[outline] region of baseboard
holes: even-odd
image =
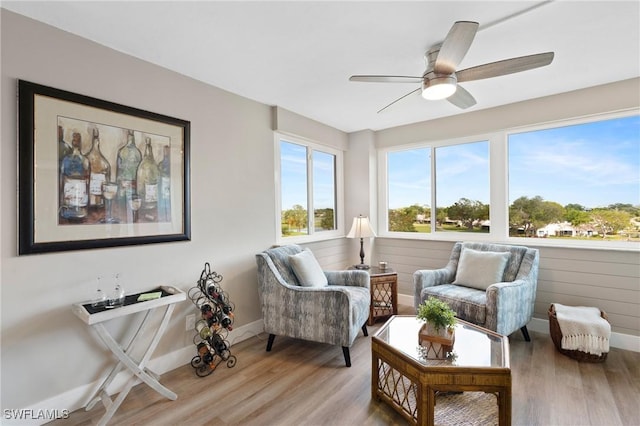
[[[640,336],[636,336],[620,333],[612,332],[610,339],[610,346],[617,348],[636,352],[640,352]],[[527,328],[532,331],[549,334],[549,324],[548,320],[536,318],[534,318],[527,324]],[[414,306],[414,299],[412,295],[398,294],[398,300],[399,304],[409,306]]]
[[[105,376],[91,383],[75,388],[51,398],[44,400],[23,409],[15,410],[10,419],[3,416],[2,425],[41,425],[57,418],[64,418],[65,414],[82,408],[87,404],[89,399],[101,385],[108,372],[105,372]],[[189,363],[196,354],[195,346],[191,345],[167,354],[151,359],[148,364],[149,369],[160,375]],[[239,327],[229,332],[228,340],[231,346],[263,332],[264,328],[262,319]],[[121,371],[109,386],[108,393],[113,395],[119,392],[132,375],[126,371]],[[93,410],[103,410],[102,404],[98,403]]]

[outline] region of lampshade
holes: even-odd
[[[360,238],[377,237],[371,226],[368,217],[360,216],[354,218],[351,230],[346,237],[349,238]]]
[[[457,86],[457,80],[452,74],[447,76],[441,76],[430,78],[425,78],[423,82],[422,93],[423,98],[430,100],[438,100],[447,98],[455,93]]]

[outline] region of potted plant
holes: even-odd
[[[446,302],[440,300],[434,297],[430,297],[419,306],[417,312],[417,318],[426,322],[420,330],[419,337],[420,345],[425,341],[430,342],[436,342],[450,348],[453,344],[454,337],[455,313]]]

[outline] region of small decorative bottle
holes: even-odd
[[[119,283],[119,274],[116,274],[115,277],[114,288],[108,297],[107,302],[106,308],[113,308],[123,306],[125,301],[125,292],[123,287]]]
[[[90,165],[89,161],[81,152],[81,135],[77,132],[73,134],[72,145],[72,153],[63,158],[61,168],[61,182],[63,197],[62,207],[60,213],[63,218],[71,220],[84,220],[87,215],[89,192]]]
[[[103,195],[103,185],[107,182],[111,182],[111,166],[103,155],[100,149],[100,145],[99,132],[97,128],[93,128],[93,136],[92,147],[90,151],[87,155],[90,163],[91,172],[90,179],[89,208],[104,208],[105,202]]]
[[[155,161],[151,144],[151,138],[146,137],[145,142],[145,147],[144,156],[138,168],[137,175],[138,193],[142,202],[141,211],[146,221],[155,221],[157,218],[158,192],[159,169]]]
[[[171,196],[170,155],[170,146],[166,144],[163,148],[163,159],[158,164],[159,171],[160,175],[159,182],[158,211],[160,222],[171,222]]]

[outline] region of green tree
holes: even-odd
[[[319,225],[322,230],[331,230],[335,229],[334,212],[333,208],[326,208],[322,209],[315,209],[315,216],[319,221]]]
[[[389,231],[394,232],[418,232],[414,226],[416,215],[415,210],[410,207],[403,207],[405,208],[391,209],[389,211]]]
[[[307,227],[307,211],[300,205],[296,204],[291,209],[283,211],[282,217],[282,221],[288,225],[289,229],[295,229],[299,232],[303,229]]]
[[[436,213],[436,221],[441,227],[447,218],[447,208],[437,208]]]
[[[584,208],[580,209],[573,207],[577,205],[566,205],[565,208],[565,220],[570,223],[575,227],[584,224],[591,222],[591,217],[589,213]]]
[[[566,214],[566,209],[560,204],[556,202],[548,201],[543,201],[541,205],[541,209],[539,217],[537,217],[537,227],[542,227],[550,223],[562,221]]]
[[[604,239],[609,234],[614,234],[629,227],[631,218],[631,214],[626,211],[607,209],[593,209],[591,212],[591,219]]]
[[[489,206],[482,203],[483,202],[470,200],[466,198],[462,198],[447,209],[447,214],[450,219],[462,221],[466,228],[470,230],[473,229],[473,225],[474,221],[489,219]]]
[[[571,203],[566,205],[563,207],[567,210],[588,211],[587,210],[584,206],[574,203]]]
[[[640,206],[633,206],[632,204],[618,203],[614,203],[616,204],[612,204],[607,207],[610,210],[616,210],[623,211],[628,213],[633,217],[635,217],[640,216]]]
[[[543,200],[541,196],[537,196],[530,198],[524,196],[515,200],[509,208],[510,226],[513,229],[523,229],[525,236],[534,236],[537,229],[551,223],[557,222],[563,219],[565,215],[565,209],[558,203]]]

